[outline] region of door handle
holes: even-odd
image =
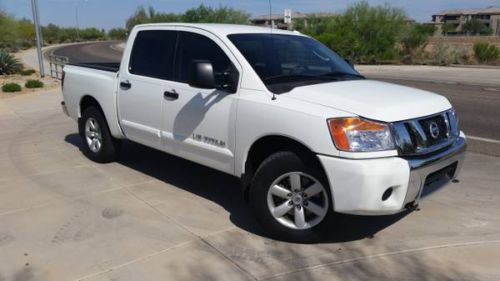
[[[169,99],[173,99],[172,100],[178,99],[179,95],[175,90],[171,90],[173,91],[165,91],[164,93],[164,97]]]
[[[124,90],[126,90],[130,89],[132,85],[131,84],[128,80],[124,81],[121,81],[120,84],[120,88]]]

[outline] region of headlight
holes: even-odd
[[[355,117],[350,117],[346,118],[336,118],[328,120],[328,124],[331,135],[335,145],[340,150],[354,152],[364,152],[390,150],[395,148],[394,143],[388,126],[389,125]]]

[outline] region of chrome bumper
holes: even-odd
[[[65,115],[69,116],[69,115],[66,105],[64,101],[61,101],[61,103],[62,111],[63,111]]]
[[[467,145],[465,138],[460,136],[456,140],[450,147],[443,151],[426,158],[419,158],[409,159],[408,161],[410,168],[410,174],[408,188],[403,207],[412,202],[417,203],[421,196],[424,188],[427,177],[433,173],[441,170],[453,165],[456,165],[452,174],[449,179],[453,179],[457,177],[461,169],[463,162]]]

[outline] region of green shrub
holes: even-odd
[[[0,75],[11,74],[13,74],[19,72],[22,68],[22,66],[16,58],[7,52],[3,50],[0,50]]]
[[[25,85],[26,88],[42,88],[44,86],[43,82],[42,82],[38,80],[28,80]]]
[[[27,70],[22,70],[18,73],[21,74],[23,76],[29,76],[35,73],[36,71],[33,69],[25,69]]]
[[[2,91],[5,92],[17,92],[21,91],[21,86],[19,84],[15,83],[8,83],[2,86]]]
[[[436,29],[434,25],[418,24],[408,24],[405,29],[402,33],[400,40],[401,48],[401,61],[404,63],[413,63],[420,57],[428,43],[429,37],[433,35]]]
[[[475,56],[478,61],[478,62],[483,63],[493,62],[499,59],[500,57],[500,48],[492,44],[480,42],[476,43],[475,43],[473,48]]]
[[[299,21],[297,26],[298,30],[312,36],[344,57],[358,63],[384,63],[393,61],[398,55],[397,45],[400,34],[404,31],[405,25],[406,15],[404,11],[398,8],[394,8],[388,5],[370,6],[367,1],[362,1],[349,6],[345,12],[335,17],[312,17],[307,19],[307,25],[303,21]]]

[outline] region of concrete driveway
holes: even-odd
[[[293,244],[267,239],[257,225],[240,195],[236,179],[212,170],[132,143],[124,145],[124,155],[121,162],[103,165],[90,162],[79,151],[80,140],[76,133],[76,124],[61,112],[59,106],[61,95],[59,89],[47,92],[0,99],[0,281],[109,280],[133,281],[144,280],[451,280],[500,280],[500,158],[469,153],[459,183],[450,185],[422,202],[420,211],[395,216],[374,218],[341,216],[335,233],[323,243],[310,245]]]

